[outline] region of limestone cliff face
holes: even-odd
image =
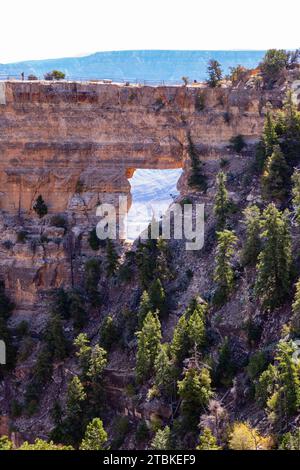
[[[119,194],[130,194],[129,178],[136,168],[171,168],[184,167],[188,172],[187,136],[189,132],[203,159],[208,161],[219,159],[224,153],[231,137],[242,134],[249,145],[257,141],[261,133],[265,107],[269,100],[275,107],[280,104],[281,95],[278,91],[268,92],[252,87],[225,88],[211,89],[199,86],[177,87],[120,86],[112,84],[57,82],[1,82],[0,95],[0,191],[1,227],[0,272],[17,304],[19,312],[33,313],[44,291],[71,282],[70,246],[76,246],[81,255],[88,255],[87,233],[95,222],[95,210],[98,202],[115,202]],[[63,229],[52,228],[50,216],[39,222],[32,208],[38,194],[43,196],[50,214],[65,213],[71,231],[67,238]],[[22,229],[27,232],[26,240],[20,244],[17,235]],[[201,112],[197,106],[199,94],[203,104]],[[182,178],[183,192],[186,178]]]
[[[75,194],[78,179],[84,186],[85,204],[94,209],[94,194],[99,193],[128,192],[130,188],[126,177],[131,168],[170,168],[182,166],[187,129],[191,131],[194,141],[205,149],[208,154],[221,149],[233,135],[242,134],[250,142],[256,141],[261,131],[263,119],[262,111],[266,102],[276,98],[254,89],[200,89],[196,87],[127,87],[110,84],[26,82],[5,82],[0,110],[0,147],[1,209],[13,213],[24,210],[28,213],[37,194],[41,193],[52,212],[74,210],[78,204]],[[204,97],[204,110],[198,113],[195,106],[196,97],[200,92]]]

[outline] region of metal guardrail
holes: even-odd
[[[119,83],[131,85],[135,85],[164,86],[168,85],[173,86],[183,85],[183,81],[179,79],[177,80],[161,80],[149,79],[135,78],[113,77],[105,77],[101,78],[88,76],[90,77],[67,75],[64,79],[59,81],[96,82],[103,83]],[[28,76],[22,77],[22,73],[16,74],[9,74],[0,73],[0,81],[17,80],[21,81],[28,80]],[[44,75],[43,77],[37,76],[37,80],[45,80]],[[48,81],[51,82],[51,80]]]

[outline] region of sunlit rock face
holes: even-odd
[[[44,292],[55,287],[80,283],[83,274],[82,259],[93,254],[87,241],[89,232],[96,224],[96,207],[103,201],[118,206],[119,195],[128,196],[128,209],[131,203],[131,180],[140,175],[136,170],[183,170],[178,189],[186,193],[190,163],[188,152],[188,135],[190,135],[203,160],[207,162],[220,160],[228,148],[230,138],[241,133],[250,146],[258,140],[262,129],[266,103],[270,102],[276,107],[281,103],[282,91],[267,92],[253,86],[246,86],[211,89],[204,86],[178,87],[123,86],[112,84],[65,82],[31,82],[12,81],[0,83],[0,222],[1,228],[0,273],[17,305],[17,311],[29,314],[39,311]],[[40,193],[48,207],[48,216],[40,220],[33,210],[34,202]],[[66,217],[69,229],[67,237],[63,229],[58,231],[51,221],[51,216],[58,213]],[[160,192],[160,177],[156,182],[145,178],[144,194]],[[199,94],[203,97],[204,107],[200,112],[196,105]],[[27,232],[26,239],[20,242],[18,233],[23,230]],[[171,192],[167,183],[165,193]]]
[[[254,89],[208,89],[201,90],[197,87],[128,87],[108,84],[57,82],[7,82],[1,84],[0,125],[0,148],[1,152],[0,173],[1,190],[0,207],[13,214],[21,211],[30,212],[37,193],[41,193],[51,212],[82,210],[77,198],[73,199],[79,180],[82,192],[93,193],[105,198],[107,193],[128,193],[130,189],[127,177],[132,168],[162,169],[183,167],[186,157],[186,136],[189,131],[195,143],[201,147],[205,158],[215,158],[233,135],[243,134],[249,142],[257,140],[261,130],[263,119],[263,107],[267,100],[276,101],[276,97]],[[204,95],[205,109],[199,113],[195,106],[196,98],[200,92]],[[85,201],[88,209],[94,210],[94,199],[90,194]],[[223,118],[226,111],[230,117],[230,123]]]

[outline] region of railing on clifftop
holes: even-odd
[[[126,78],[122,77],[104,78],[98,78],[90,76],[89,77],[85,76],[68,75],[63,79],[58,81],[66,82],[74,81],[78,82],[111,83],[129,85],[170,86],[180,86],[184,84],[183,80],[178,79],[166,80],[144,79],[140,78]],[[4,73],[0,73],[0,81],[7,81],[11,80],[28,81],[28,76],[22,77],[22,72],[18,74]],[[44,80],[44,76],[36,76],[37,80]],[[189,84],[198,83],[195,79]],[[58,80],[46,80],[47,81],[56,81]]]

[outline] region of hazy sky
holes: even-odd
[[[27,59],[48,58],[82,55],[98,51],[133,49],[266,49],[271,47],[282,48],[296,48],[300,46],[299,20],[300,16],[300,0],[165,0],[92,0],[16,0],[1,2],[0,49],[0,63]]]

